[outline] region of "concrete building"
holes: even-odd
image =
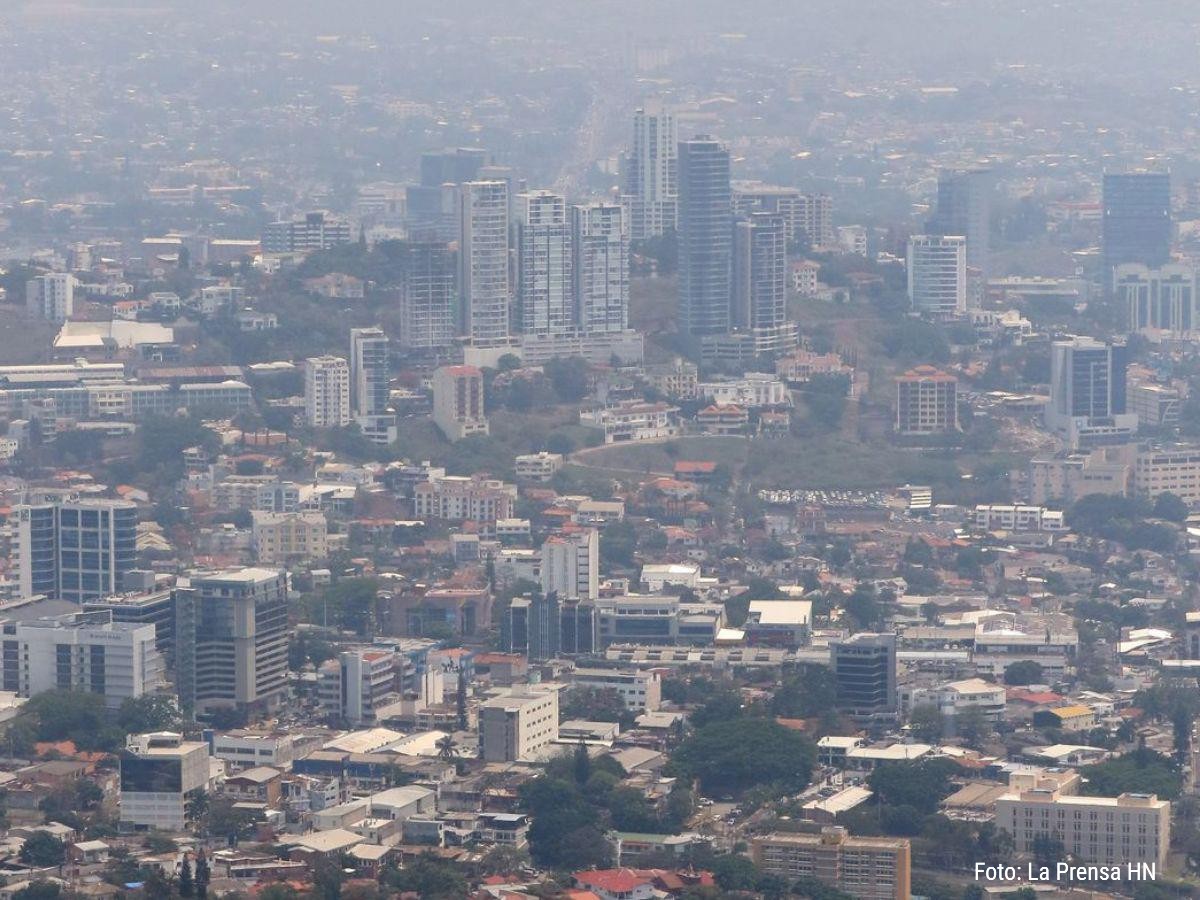
[[[186,714],[205,713],[220,707],[263,713],[278,707],[286,690],[288,637],[287,576],[283,571],[261,568],[244,568],[178,580],[176,590],[176,674],[179,699]]]
[[[1045,425],[1064,437],[1072,448],[1088,445],[1125,442],[1137,432],[1137,417],[1126,412],[1127,389],[1126,378],[1128,347],[1079,336],[1053,342],[1051,349],[1051,396],[1045,412]]]
[[[479,713],[480,731],[480,757],[487,763],[535,759],[544,748],[558,739],[558,693],[555,688],[535,693],[515,694],[494,698],[481,704]]]
[[[326,559],[328,555],[327,526],[325,514],[317,509],[285,513],[267,512],[255,510],[251,512],[252,518],[252,536],[258,565],[285,566],[310,563]]]
[[[132,592],[84,601],[83,612],[109,612],[114,623],[149,624],[155,628],[155,647],[167,662],[168,667],[172,665],[174,646],[174,628],[175,620],[174,595],[172,589],[155,589],[144,592]]]
[[[1118,797],[1100,797],[1065,794],[1054,788],[1036,788],[1003,795],[996,800],[996,825],[1013,836],[1015,850],[1019,853],[1031,853],[1039,836],[1050,835],[1062,841],[1065,852],[1091,865],[1126,865],[1132,863],[1154,864],[1161,871],[1165,865],[1170,842],[1170,803],[1151,794],[1122,794]]]
[[[692,140],[680,142],[678,150],[679,196],[679,305],[678,322],[680,331],[694,336],[715,335],[729,332],[731,325],[731,260],[732,252],[730,170],[730,151],[709,136],[700,136]]]
[[[553,477],[564,465],[564,458],[562,454],[554,453],[547,451],[540,451],[532,454],[524,454],[516,456],[514,462],[514,470],[516,478],[522,481],[543,482],[550,481]]]
[[[1117,302],[1126,310],[1129,331],[1150,334],[1165,332],[1177,337],[1190,336],[1199,326],[1197,301],[1197,272],[1195,266],[1182,264],[1170,264],[1155,268],[1135,263],[1126,263],[1116,267],[1114,275],[1114,288]]]
[[[1163,493],[1174,493],[1191,506],[1200,505],[1200,446],[1173,445],[1164,447],[1153,447],[1140,450],[1137,454],[1134,465],[1134,488],[1137,493],[1151,499]]]
[[[419,518],[430,518],[452,521],[494,522],[511,518],[517,497],[516,487],[495,479],[488,479],[477,476],[445,476],[434,481],[418,484],[414,489],[414,514]]]
[[[509,194],[507,182],[499,180],[465,182],[460,187],[459,251],[459,288],[463,303],[462,334],[479,347],[492,347],[503,345],[509,338],[510,283],[508,234],[509,216]]]
[[[120,754],[120,822],[134,830],[184,831],[189,823],[189,804],[192,798],[206,788],[209,780],[209,746],[203,742],[183,740],[180,734],[164,733],[129,735],[126,750]]]
[[[831,665],[836,685],[838,710],[858,720],[869,722],[893,720],[898,712],[896,635],[863,632],[831,644]]]
[[[843,828],[831,826],[823,828],[820,834],[775,833],[754,838],[751,848],[752,859],[762,870],[790,881],[812,877],[861,900],[908,900],[911,893],[911,848],[908,839],[852,836]]]
[[[350,367],[344,358],[329,356],[307,358],[305,366],[305,412],[307,424],[315,428],[335,428],[348,426],[351,421],[350,388]]]
[[[155,645],[156,633],[153,625],[113,622],[109,611],[75,613],[22,623],[6,622],[0,627],[4,639],[0,651],[3,661],[2,688],[27,698],[48,690],[74,690],[100,695],[110,709],[115,709],[126,699],[143,696],[164,686],[164,662]]]
[[[601,429],[606,444],[631,442],[675,437],[682,433],[676,419],[679,409],[663,402],[654,403],[634,401],[626,401],[610,407],[580,412],[580,425]]]
[[[957,378],[930,366],[922,365],[896,377],[897,402],[896,407],[896,430],[898,434],[916,436],[951,433],[958,431]]]
[[[403,682],[404,663],[394,651],[378,648],[357,648],[341,652],[338,656],[323,663],[318,671],[318,699],[323,711],[334,718],[348,721],[352,726],[374,725],[380,711],[400,701]]]
[[[787,291],[788,269],[786,222],[782,215],[766,212],[755,212],[734,224],[731,279],[732,283],[732,326],[750,334],[754,338],[758,353],[770,353],[795,347],[797,342],[796,328],[787,322]]]
[[[973,678],[943,684],[933,687],[913,689],[909,698],[909,710],[924,705],[933,705],[946,717],[955,716],[969,709],[979,709],[988,720],[996,722],[1003,718],[1006,707],[1006,694],[1004,686],[978,678]]]
[[[541,550],[541,584],[543,594],[555,593],[560,600],[595,599],[599,596],[599,531],[590,528],[581,531],[551,536],[543,544]]]
[[[936,211],[926,227],[929,234],[964,237],[966,242],[966,265],[977,272],[979,278],[986,279],[990,269],[990,226],[991,198],[994,187],[993,173],[988,170],[973,170],[957,171],[947,170],[939,173],[938,181]]]
[[[913,309],[920,313],[944,318],[964,315],[967,310],[967,284],[966,239],[961,236],[916,235],[909,239],[907,254],[908,295]]]
[[[699,396],[712,400],[715,404],[724,405],[733,404],[749,408],[758,408],[788,405],[790,401],[790,396],[786,385],[780,377],[774,374],[758,372],[748,372],[741,377],[726,380],[697,383],[697,391]]]
[[[573,287],[578,326],[584,335],[617,334],[628,330],[630,261],[629,236],[622,206],[600,202],[594,202],[571,207],[571,227]]]
[[[455,265],[455,256],[448,244],[435,242],[418,243],[409,241],[403,245],[404,262],[400,290],[400,322],[399,343],[402,348],[413,351],[433,351],[446,348],[452,345],[458,332],[457,297]]]
[[[381,328],[366,328],[350,329],[350,403],[353,416],[366,438],[376,444],[390,444],[396,440],[396,416],[389,408],[389,339]]]
[[[974,512],[974,523],[977,528],[992,531],[1034,532],[1041,531],[1058,532],[1066,530],[1063,512],[1059,510],[1047,510],[1044,506],[1001,504],[977,505]]]
[[[521,329],[524,334],[539,335],[567,334],[576,330],[577,322],[574,291],[573,257],[570,227],[567,220],[565,197],[549,191],[533,191],[517,195],[517,289]]]
[[[614,691],[621,699],[627,709],[640,713],[657,711],[661,704],[661,679],[658,672],[653,670],[628,670],[585,668],[576,668],[573,677],[573,683],[576,688],[600,691]]]
[[[278,253],[282,254],[303,253],[328,249],[338,245],[350,243],[352,239],[351,229],[348,222],[333,217],[324,211],[309,212],[304,217],[287,220],[280,220],[266,225],[262,239],[262,249],[264,253]]]
[[[433,377],[433,420],[449,441],[457,441],[471,434],[488,434],[488,421],[485,414],[483,378],[481,370],[474,366],[444,366],[435,371]]]
[[[74,290],[76,283],[74,276],[69,273],[49,273],[29,280],[26,284],[26,307],[31,316],[52,322],[61,323],[72,317],[74,309]]]
[[[56,498],[49,502],[14,506],[9,521],[14,524],[13,553],[17,566],[17,581],[21,598],[42,595],[80,603],[119,593],[125,575],[135,567],[137,508],[134,503],[122,500]]]
[[[1085,496],[1095,493],[1125,495],[1132,489],[1132,463],[1116,452],[1117,448],[1099,448],[1087,453],[1077,453],[1047,458],[1035,458],[1030,461],[1028,498],[1031,503],[1041,505],[1052,503],[1068,505]]]
[[[674,112],[661,101],[651,100],[635,111],[632,145],[624,161],[624,181],[622,202],[628,212],[631,239],[638,241],[660,236],[676,228],[678,197],[677,170],[677,132]]]

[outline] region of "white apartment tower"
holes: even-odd
[[[459,283],[463,300],[463,334],[478,346],[498,346],[509,339],[509,258],[508,235],[509,213],[508,184],[503,181],[475,181],[461,184],[459,260],[460,274]]]
[[[541,550],[541,578],[543,595],[556,594],[559,600],[596,599],[599,594],[599,534],[594,528],[575,533],[552,536],[545,541]]]
[[[350,382],[352,412],[365,437],[375,443],[386,445],[396,439],[396,417],[389,409],[389,376],[388,337],[379,327],[351,329]]]
[[[621,206],[602,202],[572,206],[571,225],[574,261],[573,265],[574,291],[579,327],[584,334],[607,334],[624,332],[628,327],[630,250],[627,223]]]
[[[625,159],[624,201],[629,213],[630,235],[633,240],[642,240],[662,235],[676,227],[678,190],[677,185],[677,130],[674,112],[658,100],[651,100],[635,111],[632,147]]]
[[[908,294],[914,311],[940,317],[952,317],[965,314],[967,306],[966,238],[959,236],[941,236],[918,235],[910,237],[907,253]]]
[[[28,280],[26,287],[26,301],[27,309],[32,316],[60,324],[70,318],[73,313],[73,293],[76,279],[69,273],[50,273]]]
[[[433,376],[433,420],[449,441],[456,441],[473,434],[487,434],[489,425],[484,410],[483,374],[477,367],[464,365],[443,367],[436,370]]]
[[[327,428],[344,427],[351,422],[350,387],[350,367],[344,358],[329,356],[307,358],[305,369],[305,410],[307,423],[314,428]]]
[[[575,307],[573,293],[571,235],[566,216],[566,202],[563,196],[547,191],[534,191],[517,195],[518,259],[518,290],[522,333],[533,335],[556,335],[572,333],[575,329]]]

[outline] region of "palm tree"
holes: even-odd
[[[457,742],[452,735],[447,734],[439,738],[436,744],[438,758],[447,763],[457,761],[460,756]]]

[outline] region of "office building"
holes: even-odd
[[[14,506],[10,519],[15,525],[15,549],[20,597],[43,595],[80,603],[119,593],[125,575],[135,567],[137,506],[129,501],[90,499],[75,500],[63,499],[50,502]]]
[[[460,189],[459,286],[463,303],[462,334],[481,347],[492,347],[504,344],[509,338],[510,301],[508,228],[509,220],[508,185],[503,181],[475,181],[462,184]]]
[[[419,184],[406,187],[406,222],[409,235],[417,239],[449,242],[457,239],[457,189],[462,183],[476,180],[481,168],[487,163],[487,152],[480,148],[453,148],[447,150],[423,153],[421,157]]]
[[[613,691],[620,697],[626,709],[637,713],[656,712],[661,705],[661,674],[654,670],[591,668],[576,667],[571,681],[576,689],[599,691]]]
[[[558,694],[556,689],[548,689],[542,692],[510,695],[491,699],[481,704],[479,713],[480,745],[480,756],[485,763],[506,762],[536,759],[544,749],[558,739]]]
[[[307,358],[305,365],[305,412],[308,425],[315,428],[334,428],[348,426],[351,420],[350,391],[350,367],[344,358],[329,356]]]
[[[455,255],[446,243],[410,243],[403,245],[403,270],[400,287],[400,323],[399,344],[403,349],[415,351],[434,351],[444,349],[452,345],[458,333]]]
[[[913,309],[920,313],[937,317],[957,317],[967,312],[967,286],[966,239],[961,236],[916,235],[909,239],[907,254],[908,295]]]
[[[173,590],[167,589],[159,590],[155,589],[142,593],[130,592],[84,601],[83,612],[109,612],[114,623],[149,624],[155,628],[155,647],[170,667],[173,663],[175,610]]]
[[[1198,328],[1197,311],[1197,273],[1194,265],[1172,264],[1154,268],[1135,263],[1128,263],[1115,267],[1114,286],[1116,301],[1126,310],[1128,331],[1145,333],[1166,332],[1176,337],[1188,337]]]
[[[350,329],[350,402],[354,419],[367,439],[377,444],[389,444],[395,441],[397,434],[396,416],[390,409],[388,337],[379,327]]]
[[[541,569],[542,591],[546,594],[555,593],[561,600],[576,599],[596,599],[599,594],[599,532],[590,528],[575,532],[551,536],[543,544],[541,550]]]
[[[85,692],[100,695],[109,709],[117,709],[125,699],[143,696],[164,686],[164,662],[156,647],[156,634],[153,624],[114,623],[108,611],[74,613],[26,622],[5,622],[2,626],[3,689],[27,698],[52,689]]]
[[[1169,261],[1172,232],[1170,197],[1170,175],[1163,173],[1131,173],[1127,174],[1105,174],[1103,179],[1102,222],[1103,261],[1106,290],[1111,290],[1113,276],[1117,267],[1131,262],[1154,268],[1164,266]]]
[[[896,378],[897,399],[896,416],[896,430],[898,434],[916,436],[950,433],[958,430],[957,405],[957,378],[928,365],[917,367]]]
[[[327,523],[325,513],[318,510],[311,510],[288,512],[272,512],[253,510],[251,528],[257,563],[266,566],[286,566],[312,563],[328,558]]]
[[[350,243],[352,239],[351,228],[348,222],[334,218],[325,212],[318,211],[309,213],[302,217],[289,220],[280,220],[266,225],[262,239],[262,250],[266,253],[304,253],[329,249],[337,245]]]
[[[795,347],[798,339],[796,326],[787,327],[787,283],[788,273],[786,228],[784,217],[776,213],[756,212],[735,223],[731,274],[732,286],[731,323],[734,328],[746,331],[753,337],[757,353],[771,353]]]
[[[324,713],[336,719],[348,721],[352,726],[371,725],[378,720],[380,712],[401,701],[403,684],[403,667],[400,656],[392,650],[369,647],[342,651],[338,656],[323,663],[318,670],[318,699]]]
[[[897,711],[897,664],[895,635],[863,632],[831,644],[831,663],[836,686],[838,710],[858,720],[868,723],[895,719]]]
[[[573,206],[571,210],[571,226],[573,288],[579,328],[585,335],[616,334],[626,331],[628,327],[630,260],[629,238],[622,207],[612,204],[596,202]]]
[[[476,366],[445,366],[436,370],[433,376],[433,420],[449,441],[458,441],[467,436],[488,433],[488,422],[484,409],[484,392],[482,371]]]
[[[1051,393],[1045,414],[1046,425],[1066,438],[1073,449],[1085,445],[1126,441],[1137,432],[1137,416],[1126,412],[1127,391],[1126,376],[1128,352],[1125,345],[1098,341],[1088,337],[1074,337],[1053,342],[1051,349]]]
[[[911,848],[908,839],[880,837],[855,837],[839,826],[824,827],[820,834],[774,833],[754,838],[751,849],[752,859],[762,870],[790,882],[803,878],[814,879],[861,900],[907,900],[911,895]]]
[[[966,264],[982,279],[987,279],[990,267],[990,231],[991,197],[993,190],[993,175],[989,170],[946,171],[940,173],[938,179],[936,210],[927,227],[928,234],[943,236],[963,236],[966,242]]]
[[[535,191],[517,195],[517,239],[519,319],[522,332],[531,335],[552,335],[572,333],[577,328],[574,296],[573,261],[570,226],[567,220],[565,198],[549,191]]]
[[[995,824],[1012,836],[1016,853],[1032,853],[1039,838],[1050,836],[1061,841],[1065,852],[1074,858],[1092,865],[1152,864],[1161,871],[1165,865],[1170,842],[1170,802],[1151,794],[1124,793],[1117,797],[1082,796],[1064,793],[1056,788],[1036,788],[1004,794],[995,801]]]
[[[678,197],[677,168],[677,135],[675,115],[672,110],[660,101],[651,99],[635,112],[632,146],[624,161],[624,204],[628,210],[630,235],[633,240],[639,241],[660,236],[676,229]]]
[[[120,771],[120,822],[134,830],[185,831],[190,821],[191,801],[207,787],[209,779],[209,745],[203,742],[182,740],[182,735],[164,732],[129,736],[126,749],[119,755]]]
[[[1074,453],[1031,459],[1028,471],[1028,499],[1032,504],[1044,505],[1048,503],[1069,506],[1079,499],[1090,494],[1104,494],[1127,495],[1132,488],[1132,464],[1122,457],[1121,448],[1106,448],[1100,447],[1084,453]]]
[[[1200,446],[1178,445],[1140,449],[1134,461],[1134,487],[1137,493],[1152,500],[1162,493],[1173,493],[1190,506],[1200,505]]]
[[[711,137],[700,136],[692,140],[680,142],[678,150],[679,200],[678,228],[679,268],[679,308],[678,321],[680,331],[694,336],[713,335],[729,332],[731,325],[730,305],[732,239],[731,220],[730,157],[727,149]]]
[[[69,273],[49,273],[29,280],[26,284],[26,307],[31,316],[61,324],[73,315],[74,289],[76,282],[74,276]]]
[[[230,708],[259,714],[277,708],[286,690],[288,637],[287,576],[283,571],[259,568],[244,568],[178,580],[176,591],[176,670],[178,691],[182,708],[188,715],[203,714],[218,708]]]

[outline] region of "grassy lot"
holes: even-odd
[[[612,445],[591,450],[575,461],[579,464],[591,468],[620,472],[671,473],[677,460],[697,460],[712,461],[730,466],[736,472],[745,464],[750,444],[745,438],[734,437],[691,436],[668,442],[648,444]]]

